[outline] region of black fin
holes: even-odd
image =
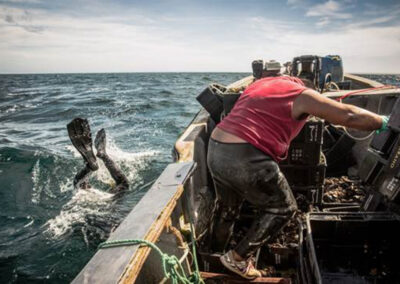
[[[90,169],[94,171],[98,169],[98,166],[96,158],[93,152],[92,145],[92,140],[90,128],[89,124],[87,119],[75,118],[67,125],[68,133],[72,143],[82,156],[87,163]]]
[[[97,132],[96,137],[94,142],[96,150],[97,150],[97,156],[100,157],[105,154],[106,154],[106,134],[104,129],[102,129]]]

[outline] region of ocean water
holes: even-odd
[[[172,160],[171,154],[175,140],[199,110],[199,106],[195,98],[210,82],[230,83],[246,75],[237,73],[224,74],[220,73],[132,73],[128,74],[65,74],[43,75],[0,75],[0,283],[12,282],[17,283],[34,282],[69,283],[95,252],[98,244],[107,239],[110,232],[130,211],[150,186],[152,182]],[[74,175],[83,165],[83,160],[70,142],[65,125],[75,117],[88,118],[94,136],[99,129],[105,128],[107,135],[107,149],[109,154],[120,166],[126,174],[130,183],[129,191],[117,201],[107,191],[113,181],[101,162],[100,169],[91,176],[92,190],[74,190],[72,183]]]
[[[200,107],[195,98],[204,87],[212,82],[227,84],[248,75],[243,73],[121,73],[114,74],[0,75],[0,283],[24,283],[28,282],[69,283],[96,251],[98,244],[107,239],[110,232],[128,214],[168,163],[172,161],[171,152],[175,140],[189,123]],[[100,162],[100,169],[91,176],[92,189],[88,190],[75,190],[72,185],[73,177],[83,165],[82,159],[70,142],[65,125],[75,117],[89,118],[93,136],[100,128],[105,128],[107,135],[107,151],[128,176],[130,187],[125,195],[116,200],[107,192],[113,180]],[[400,75],[365,75],[370,78],[389,84],[400,85]]]

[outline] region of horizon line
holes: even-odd
[[[134,74],[149,73],[147,74],[154,73],[193,73],[191,74],[200,73],[247,73],[251,75],[252,71],[111,71],[93,72],[89,71],[90,72],[34,72],[9,73],[4,73],[0,72],[0,76],[3,75],[56,75],[89,74]],[[372,75],[400,75],[400,72],[394,72],[396,73],[388,72],[359,72],[353,71],[355,72],[346,72],[343,74],[349,74]]]

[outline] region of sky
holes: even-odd
[[[333,54],[342,55],[345,72],[364,73],[400,73],[400,0],[321,0],[177,0],[110,0],[0,0],[0,73],[55,73],[90,72],[251,72],[251,63],[253,59],[277,60],[283,63],[296,56],[310,54],[322,56]]]

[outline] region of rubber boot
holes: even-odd
[[[292,214],[288,215],[278,215],[269,213],[265,213],[265,214],[255,220],[252,224],[249,230],[246,235],[239,243],[234,250],[242,257],[246,259],[251,256],[254,256],[255,252],[259,248],[264,244],[271,238],[281,231],[282,228],[290,221]]]

